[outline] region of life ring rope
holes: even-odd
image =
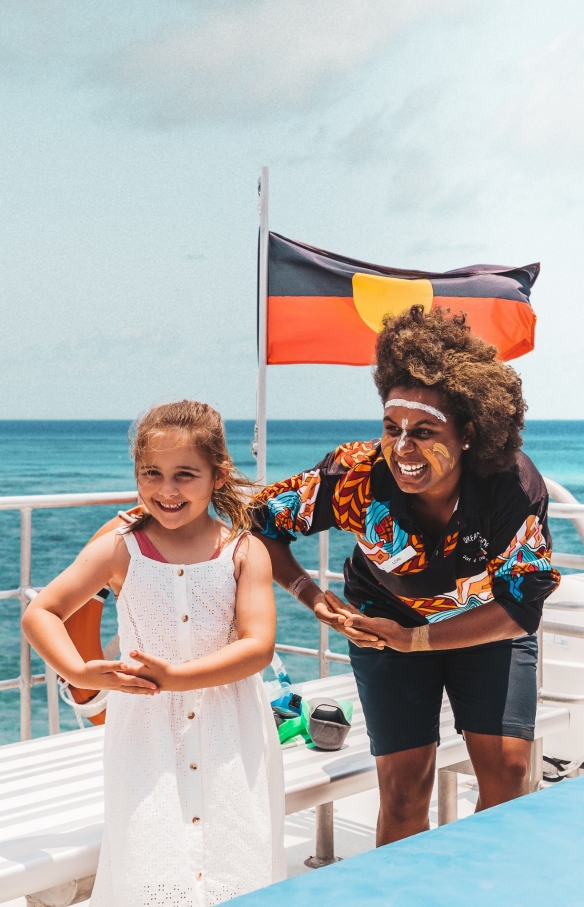
[[[58,681],[60,697],[68,706],[72,707],[76,715],[80,728],[84,728],[82,718],[92,718],[106,710],[107,702],[108,690],[101,690],[97,691],[95,696],[86,703],[77,703],[73,698],[69,690],[69,682],[59,677]],[[117,635],[104,647],[104,660],[111,660],[116,658],[119,653],[119,636]]]

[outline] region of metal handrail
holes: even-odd
[[[22,511],[28,508],[33,509],[46,509],[83,506],[98,506],[136,503],[138,499],[136,490],[128,492],[112,492],[36,495],[12,496],[0,497],[0,510],[18,510]]]
[[[584,504],[578,503],[567,503],[553,502],[548,505],[548,513],[550,518],[567,518],[571,519],[578,518],[584,518]]]
[[[540,688],[538,692],[538,701],[543,702],[551,702],[567,704],[579,704],[584,703],[584,695],[578,694],[574,694],[556,693]]]
[[[542,623],[544,632],[552,633],[559,636],[568,636],[568,637],[584,639],[584,626],[580,626],[576,625],[544,620]]]
[[[567,611],[571,610],[576,611],[584,611],[584,602],[560,601],[551,601],[547,600],[544,604],[544,607],[549,610],[558,610]]]
[[[575,569],[580,569],[584,570],[584,555],[578,555],[552,552],[552,556],[551,560],[552,564],[559,567],[563,567]]]
[[[571,519],[583,543],[584,541],[584,505],[578,502],[574,495],[557,482],[545,476],[544,481],[551,499],[548,510],[549,518],[558,518]],[[540,625],[539,638],[545,632],[577,638],[584,638],[584,628],[576,625],[543,620]],[[577,704],[584,703],[584,695],[557,693],[545,690],[541,684],[541,668],[538,686],[538,700],[566,704]],[[562,567],[584,569],[584,556],[561,553],[552,553],[552,564]],[[584,611],[584,602],[548,602],[544,605],[547,610],[561,610]],[[543,656],[540,652],[540,667],[543,663]]]
[[[32,511],[42,509],[133,504],[137,502],[137,492],[118,492],[30,495],[0,497],[0,511],[19,510],[21,515],[20,536],[20,586],[15,589],[0,590],[0,600],[20,599],[21,620],[30,601],[41,590],[31,586],[32,534]],[[0,692],[16,689],[20,690],[20,735],[22,740],[31,739],[31,687],[44,683],[47,687],[47,703],[50,735],[60,731],[57,674],[45,663],[45,672],[33,675],[31,669],[31,648],[24,634],[20,630],[20,673],[18,677],[0,680]],[[332,652],[328,645],[328,627],[319,622],[319,649],[280,644],[275,647],[278,651],[319,658],[319,676],[327,676],[329,662],[350,664],[348,655]],[[319,570],[306,571],[313,577],[318,579],[321,588],[326,589],[329,583],[344,581],[344,574],[328,570],[328,533],[322,533],[319,540]]]
[[[40,591],[31,586],[32,536],[32,510],[53,508],[131,504],[137,502],[137,491],[124,492],[30,495],[0,497],[0,511],[20,510],[20,581],[18,589],[0,590],[0,601],[15,598],[20,599],[20,611],[21,621],[30,600]],[[31,689],[33,685],[46,683],[49,726],[49,734],[60,732],[57,675],[50,666],[46,665],[44,674],[33,675],[31,669],[31,646],[20,629],[20,672],[18,678],[10,678],[0,681],[0,691],[20,689],[20,732],[21,740],[31,739]]]
[[[0,590],[0,600],[16,598],[21,601],[21,618],[30,600],[38,590],[31,586],[32,528],[32,511],[40,509],[132,504],[137,501],[136,491],[114,492],[35,495],[0,497],[0,511],[20,510],[20,586],[16,589]],[[57,733],[59,729],[57,679],[54,671],[47,666],[44,674],[33,675],[31,671],[31,648],[22,632],[20,638],[20,677],[0,680],[0,691],[20,689],[20,707],[21,739],[29,739],[31,734],[31,687],[46,682],[50,733]],[[549,504],[549,515],[554,518],[571,519],[584,542],[584,505],[577,502],[573,495],[555,481],[545,478],[550,496],[557,502]],[[329,627],[319,621],[319,647],[315,648],[277,644],[277,651],[319,658],[319,676],[327,676],[329,662],[347,664],[351,661],[347,655],[332,652],[329,647]],[[319,569],[307,571],[324,591],[330,583],[344,581],[344,574],[329,570],[329,533],[324,531],[319,537]],[[553,563],[560,566],[584,569],[584,555],[553,554]],[[565,636],[571,625],[543,621],[543,629],[547,632],[561,632]],[[557,698],[555,693],[553,701],[581,701],[573,697]],[[584,636],[584,628],[575,628],[574,636]],[[580,610],[577,603],[564,603],[574,610]]]

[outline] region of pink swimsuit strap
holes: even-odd
[[[137,529],[133,533],[142,554],[146,557],[153,560],[164,563],[169,563],[166,558],[162,555],[143,530]],[[211,557],[210,560],[216,559],[220,554],[223,546],[219,546],[215,551]]]

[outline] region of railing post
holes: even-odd
[[[47,703],[49,734],[52,735],[60,733],[59,704],[58,681],[57,674],[51,666],[45,663],[45,679],[47,698]],[[31,588],[25,588],[20,590],[29,604],[37,596],[38,592]]]
[[[541,788],[543,780],[543,736],[535,739],[532,746],[531,765],[531,791],[536,791]],[[538,655],[536,673],[537,697],[539,703],[541,694],[543,687],[543,616],[537,631]]]
[[[327,574],[329,563],[329,531],[324,531],[319,534],[319,562],[318,585],[325,592],[328,588],[328,583]],[[319,677],[323,678],[329,676],[329,666],[326,654],[329,643],[329,629],[327,625],[319,621]]]
[[[57,675],[53,668],[45,663],[45,677],[47,698],[48,716],[48,727],[50,735],[59,734],[60,730],[59,701],[59,696]]]
[[[441,826],[456,821],[458,817],[458,774],[449,767],[439,768],[437,773],[438,779],[438,825]]]
[[[31,738],[31,648],[20,627],[20,732],[21,740],[27,740]],[[31,587],[31,556],[32,534],[32,507],[23,507],[20,512],[20,608],[21,620],[29,603],[24,591]]]
[[[306,866],[312,869],[319,868],[341,860],[341,858],[334,856],[334,827],[333,818],[334,806],[333,802],[317,805],[316,808],[316,850],[315,855],[310,857],[304,861]]]
[[[334,824],[333,817],[334,805],[332,801],[317,806],[315,812],[316,854],[305,861],[305,865],[311,868],[318,868],[340,860],[334,854]],[[327,574],[329,565],[329,531],[324,531],[319,534],[319,558],[318,585],[325,592],[328,588]],[[319,674],[320,678],[329,676],[329,664],[327,655],[329,640],[329,627],[323,623],[319,621]]]

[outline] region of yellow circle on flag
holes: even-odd
[[[425,312],[430,310],[433,298],[433,287],[428,279],[407,279],[355,273],[352,279],[353,297],[356,310],[365,323],[376,332],[382,331],[384,315],[397,315],[414,305],[423,305]]]

